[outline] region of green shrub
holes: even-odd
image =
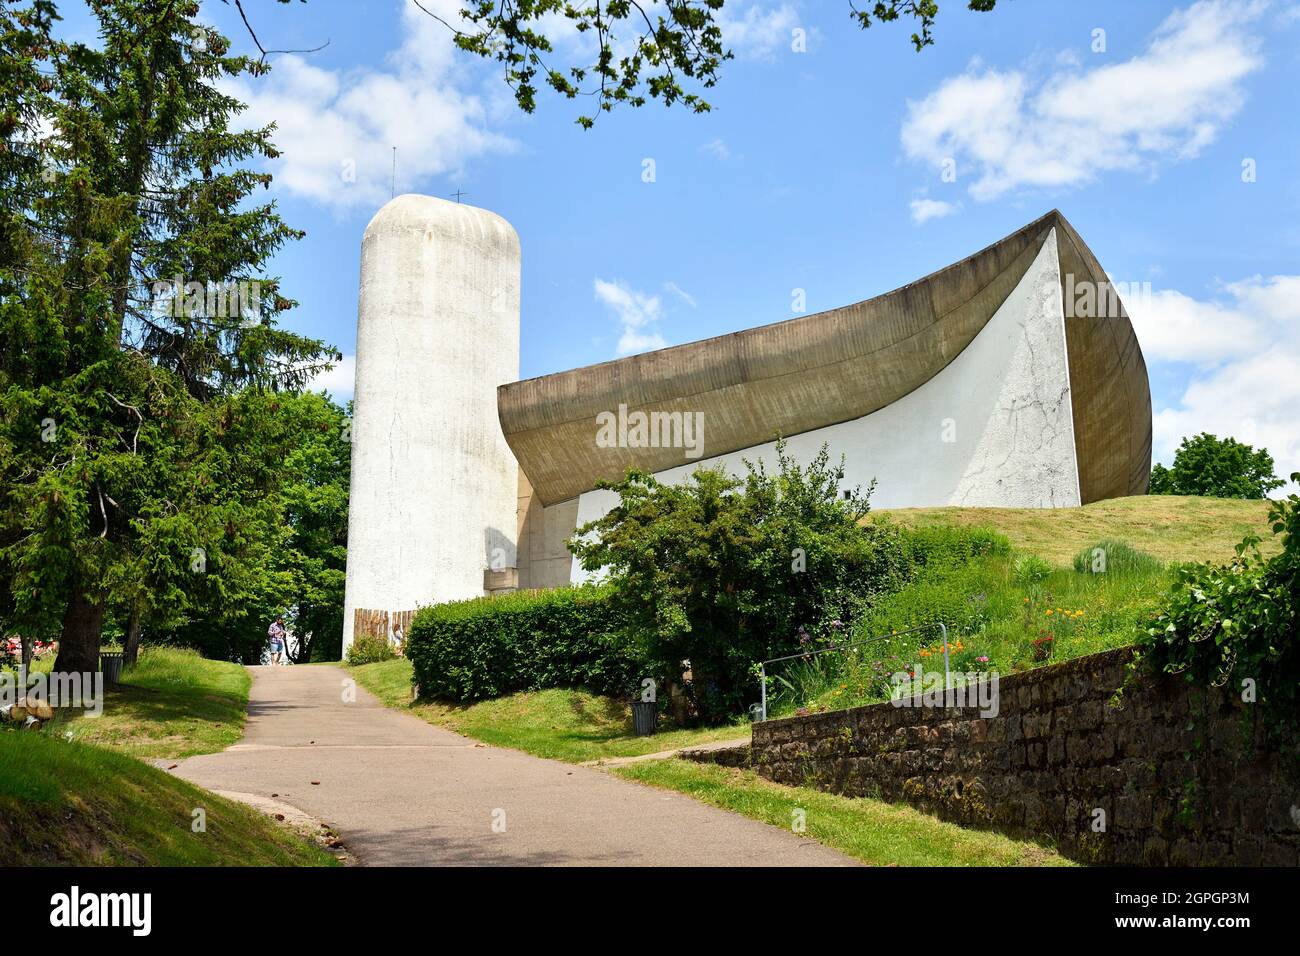
[[[359,665],[395,659],[396,653],[388,640],[383,637],[371,635],[363,635],[355,638],[348,650],[346,661],[348,665]]]
[[[1113,574],[1148,574],[1156,572],[1164,568],[1162,562],[1150,555],[1133,547],[1124,541],[1112,540],[1103,540],[1088,548],[1083,549],[1074,557],[1073,564],[1075,572],[1094,574],[1098,573]]]
[[[423,696],[461,702],[498,697],[512,692],[558,687],[578,687],[628,700],[642,678],[650,675],[635,641],[629,636],[607,587],[592,586],[520,593],[422,607],[413,620],[406,641],[406,655],[413,663],[415,682]]]
[[[1018,586],[1025,588],[1031,588],[1046,580],[1052,572],[1052,566],[1042,558],[1031,554],[1024,554],[1016,558],[1013,569],[1013,579]]]
[[[658,675],[671,676],[688,659],[692,677],[686,688],[696,712],[707,722],[724,721],[742,713],[757,697],[755,663],[795,651],[811,642],[838,641],[874,595],[898,588],[912,572],[898,528],[861,522],[868,515],[870,490],[842,489],[844,466],[830,466],[826,447],[805,468],[794,461],[777,442],[778,472],[769,474],[761,464],[747,463],[747,475],[738,478],[716,469],[699,468],[681,484],[662,483],[650,475],[632,471],[621,481],[602,485],[619,494],[619,503],[601,518],[581,528],[568,545],[586,571],[607,570],[613,599],[639,636]]]

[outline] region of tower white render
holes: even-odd
[[[352,643],[356,609],[398,612],[433,603],[482,595],[485,570],[515,567],[518,466],[498,424],[497,387],[519,378],[520,248],[516,232],[506,220],[486,210],[421,195],[403,195],[387,203],[368,224],[362,244],[343,647]]]

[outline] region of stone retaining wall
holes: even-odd
[[[997,717],[981,717],[975,708],[899,707],[889,703],[754,724],[750,759],[753,769],[776,782],[908,803],[950,821],[1053,842],[1066,854],[1086,862],[1161,865],[1300,865],[1300,790],[1277,756],[1251,744],[1243,723],[1243,705],[1225,691],[1203,692],[1175,678],[1145,678],[1126,689],[1118,706],[1111,699],[1124,680],[1132,649],[1122,649],[1011,675],[1000,679]]]

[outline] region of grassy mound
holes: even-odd
[[[237,742],[242,733],[251,679],[247,670],[239,664],[205,659],[194,650],[160,647],[142,648],[137,665],[124,673],[121,685],[106,690],[103,712],[99,717],[80,715],[57,718],[48,729],[49,734],[71,735],[73,740],[109,747],[140,758],[180,758],[219,751]]]
[[[1231,559],[1235,545],[1248,533],[1257,533],[1264,538],[1263,547],[1277,549],[1277,543],[1271,540],[1267,522],[1268,502],[1195,497],[1153,495],[1113,499],[1074,508],[1050,509],[1017,509],[944,507],[883,510],[872,514],[914,526],[949,524],[990,527],[1006,535],[1018,550],[1037,555],[1057,565],[1068,566],[1077,552],[1099,540],[1119,539],[1163,562],[1219,560]]]
[[[37,732],[0,732],[0,865],[256,866],[334,865],[335,860],[328,852],[256,811],[211,794],[131,757]],[[206,815],[204,832],[193,832],[198,809]]]
[[[1075,568],[1064,569],[1029,553],[991,554],[926,567],[913,583],[879,598],[856,625],[855,639],[884,637],[845,653],[832,653],[770,666],[769,713],[780,717],[802,707],[815,711],[843,709],[888,699],[894,691],[894,674],[944,670],[942,634],[933,624],[942,621],[949,629],[948,661],[954,674],[987,672],[1009,673],[1136,643],[1170,583],[1170,571],[1160,562],[1120,540],[1095,541],[1079,551]]]

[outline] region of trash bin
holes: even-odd
[[[657,727],[657,704],[653,701],[637,701],[632,703],[632,710],[634,733],[638,736],[647,736],[655,734]]]
[[[119,683],[123,665],[123,652],[101,652],[99,669],[104,675],[104,682],[109,685],[115,685]]]

